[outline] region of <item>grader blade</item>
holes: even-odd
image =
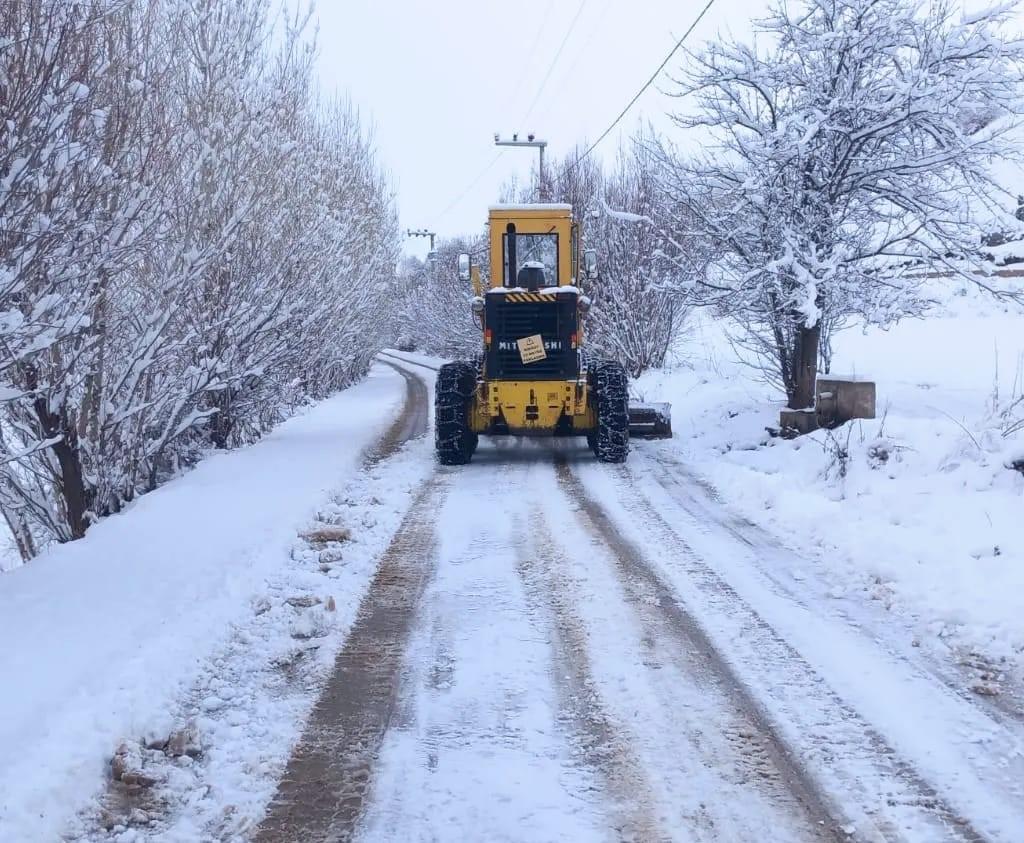
[[[671,415],[671,404],[666,402],[655,402],[653,403],[638,403],[629,405],[629,433],[631,438],[656,439],[663,439],[672,438]]]

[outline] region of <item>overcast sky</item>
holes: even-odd
[[[320,78],[325,91],[348,94],[374,128],[381,159],[396,183],[402,228],[432,228],[442,237],[478,231],[503,182],[517,174],[524,179],[537,155],[534,150],[510,149],[485,172],[497,153],[493,133],[533,132],[549,141],[548,155],[563,156],[574,144],[596,138],[635,94],[704,6],[697,0],[521,0],[498,2],[491,0],[318,0]],[[741,37],[750,33],[750,18],[764,13],[765,0],[718,0],[690,38],[690,47],[725,31]],[[664,75],[641,99],[619,127],[626,137],[645,119],[663,127],[674,100],[660,92],[672,85]],[[613,156],[621,135],[617,130],[598,149],[606,156]],[[408,251],[422,255],[427,249],[424,241],[408,241]],[[680,66],[678,54],[665,73]]]

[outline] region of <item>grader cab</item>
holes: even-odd
[[[459,277],[473,284],[472,307],[482,330],[482,355],[476,362],[458,361],[441,366],[436,384],[436,448],[440,463],[451,465],[469,463],[480,435],[559,436],[585,436],[598,461],[617,463],[627,459],[630,435],[671,437],[670,415],[666,404],[632,408],[632,423],[626,373],[618,362],[591,357],[584,349],[584,322],[590,303],[583,289],[587,281],[596,279],[596,252],[580,249],[579,229],[568,204],[498,205],[489,211],[489,259],[486,276],[463,254],[459,260]]]

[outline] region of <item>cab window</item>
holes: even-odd
[[[558,235],[554,233],[540,234],[530,234],[518,233],[515,238],[516,246],[515,267],[510,270],[509,264],[508,233],[503,235],[503,282],[506,287],[517,287],[516,275],[519,269],[527,263],[539,263],[543,265],[546,286],[558,286]]]

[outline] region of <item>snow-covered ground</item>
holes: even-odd
[[[1024,575],[1020,517],[1024,478],[1005,467],[1021,437],[1001,437],[992,407],[995,383],[1003,406],[1014,392],[1023,317],[984,298],[952,295],[939,318],[837,337],[835,367],[877,380],[883,418],[787,442],[764,433],[777,419],[777,397],[731,357],[720,324],[696,321],[684,365],[640,379],[639,394],[673,401],[675,440],[636,443],[627,466],[600,466],[581,444],[484,440],[469,467],[437,468],[426,428],[435,359],[416,354],[382,354],[407,375],[378,364],[366,382],[292,420],[251,449],[215,456],[69,545],[0,578],[0,675],[15,678],[0,704],[0,840],[291,840],[295,822],[366,839],[754,839],[767,826],[779,840],[1018,840],[1024,825],[1024,739],[1020,701],[1024,624],[1017,611]],[[292,763],[325,750],[331,769]],[[340,781],[337,805],[321,785]],[[116,751],[121,782],[106,775]]]
[[[365,382],[289,421],[252,448],[210,457],[191,473],[140,499],[125,513],[96,525],[82,541],[58,547],[0,580],[0,676],[5,677],[0,712],[0,840],[51,840],[68,831],[72,816],[105,788],[109,758],[123,740],[136,762],[148,752],[140,745],[185,727],[197,731],[204,758],[195,763],[187,755],[147,767],[178,799],[192,803],[186,823],[170,830],[168,839],[199,840],[198,826],[218,818],[226,829],[260,814],[287,752],[315,695],[315,682],[354,615],[360,594],[417,478],[423,455],[384,476],[372,466],[363,470],[364,450],[377,441],[402,407],[406,381],[389,367],[377,365]],[[298,534],[325,521],[351,530],[350,541],[310,547]],[[91,840],[96,812],[87,812],[70,827]],[[173,818],[179,806],[171,801],[161,811]]]
[[[976,693],[999,693],[1002,672],[1024,673],[1024,616],[1019,609],[1024,589],[1024,476],[1006,466],[1024,453],[1024,432],[1003,438],[993,404],[1005,406],[1024,390],[1024,313],[974,293],[946,293],[941,311],[931,319],[904,321],[887,331],[850,329],[836,336],[833,369],[877,381],[879,418],[789,441],[769,437],[764,428],[778,425],[779,397],[747,368],[735,362],[721,325],[698,318],[684,350],[688,363],[668,372],[649,373],[634,387],[640,395],[672,401],[675,440],[659,447],[708,483],[729,509],[782,537],[807,563],[795,577],[813,577],[816,586],[834,600],[872,601],[904,625],[914,646],[925,646],[971,669]]]
[[[291,816],[290,837],[276,819],[261,839],[544,840],[581,839],[748,840],[771,828],[774,840],[1018,840],[1023,826],[1024,743],[1017,718],[969,691],[905,636],[903,619],[859,593],[826,592],[817,579],[824,561],[741,519],[697,478],[677,442],[637,443],[626,467],[597,465],[579,443],[511,441],[485,439],[470,466],[436,470],[428,487],[435,519],[402,524],[397,540],[402,562],[381,582],[392,589],[403,567],[428,583],[419,598],[401,598],[403,624],[364,626],[392,662],[387,681],[359,694],[335,688],[332,706],[359,724],[359,741],[325,744],[338,769],[326,776],[321,767],[296,765],[278,816]],[[316,790],[326,779],[339,794],[335,807]],[[311,723],[306,736],[315,747],[325,723]]]

